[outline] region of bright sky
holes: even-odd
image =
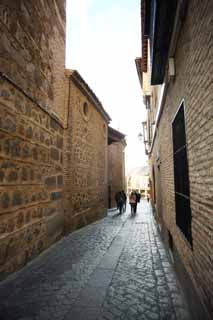
[[[141,123],[145,118],[145,109],[143,104],[141,91],[134,61],[135,57],[141,56],[140,31],[140,0],[67,0],[67,40],[66,67],[78,70],[81,75],[95,93],[112,119],[111,126],[127,135],[126,159],[126,165],[127,169],[146,164],[146,158],[144,152],[144,145],[138,139],[138,133],[142,131]]]

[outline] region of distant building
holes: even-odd
[[[149,170],[148,166],[143,166],[145,167],[137,167],[129,171],[126,178],[127,180],[127,192],[130,193],[134,190],[135,190],[140,193],[141,193],[142,196],[145,197],[149,194]]]
[[[64,152],[64,169],[65,191],[65,227],[66,231],[70,231],[85,225],[104,216],[107,211],[107,166],[108,156],[107,152],[108,138],[108,124],[111,119],[94,93],[78,72],[74,70],[66,70],[67,82],[68,110],[67,127],[65,131]]]
[[[115,199],[115,195],[118,191],[125,190],[126,190],[125,181],[125,159],[124,150],[126,146],[125,135],[109,126],[108,129],[108,207],[111,208],[116,206]]]
[[[193,316],[196,320],[213,318],[213,261],[212,257],[213,239],[213,188],[213,107],[212,103],[213,91],[212,83],[213,49],[212,29],[213,13],[213,5],[212,0],[152,1],[141,0],[142,49],[142,57],[136,58],[136,65],[142,89],[144,102],[147,112],[147,121],[143,123],[144,131],[144,140],[146,152],[149,156],[152,202],[155,212],[155,216],[165,241],[168,245],[174,264],[184,288]]]

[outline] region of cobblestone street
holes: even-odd
[[[176,278],[158,234],[149,205],[144,200],[139,206],[137,215],[131,219],[129,206],[126,213],[119,216],[114,210],[104,219],[75,232],[62,240],[39,257],[21,271],[10,277],[0,285],[0,320],[115,320],[119,319],[150,320],[185,320],[190,319],[179,289],[176,282]]]

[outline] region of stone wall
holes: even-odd
[[[189,1],[188,13],[179,37],[175,56],[176,72],[175,80],[169,84],[164,107],[151,156],[151,174],[153,179],[153,165],[155,172],[158,220],[164,233],[165,238],[168,238],[168,230],[172,236],[175,247],[184,266],[205,310],[212,315],[213,311],[212,297],[213,285],[212,253],[213,243],[213,223],[212,219],[213,205],[213,115],[212,101],[213,85],[212,79],[213,69],[213,45],[211,33],[213,5],[211,0],[199,1]],[[175,213],[173,151],[171,129],[171,123],[183,98],[185,102],[186,132],[189,170],[190,192],[192,215],[192,228],[193,248],[191,248],[176,225]],[[194,319],[207,319],[207,315],[196,313],[197,308],[193,304],[194,314]]]
[[[66,231],[74,230],[80,227],[100,218],[106,213],[107,207],[107,174],[106,170],[107,166],[107,122],[98,111],[79,87],[70,78],[69,83],[70,89],[69,98],[68,127],[65,133],[64,155],[65,159],[65,205]],[[88,113],[84,114],[84,104],[86,101],[88,108]]]
[[[62,168],[63,162],[62,148],[63,144],[63,131],[60,125],[46,113],[10,84],[6,80],[0,79],[0,191],[0,273],[3,275],[13,271],[24,264],[59,238],[63,230],[63,213],[61,200],[62,196],[63,176],[63,172]]]
[[[116,205],[115,196],[118,191],[125,190],[125,177],[124,156],[124,150],[125,146],[124,142],[120,141],[121,142],[115,142],[109,145],[108,148],[108,190],[109,194],[108,197],[108,204],[110,208],[116,207]]]
[[[0,273],[3,278],[9,273],[15,271],[62,236],[63,228],[63,209],[62,200],[63,178],[63,133],[62,124],[64,117],[64,93],[62,89],[64,79],[65,19],[64,0],[39,1],[10,1],[2,0],[0,6],[0,129]]]
[[[61,120],[64,116],[64,105],[62,101],[64,98],[63,89],[65,57],[65,0],[52,0],[48,1],[36,0],[23,0],[13,1],[1,0],[0,9],[0,71],[4,73],[41,105],[46,110],[56,113]]]

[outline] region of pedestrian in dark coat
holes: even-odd
[[[124,191],[123,189],[121,192],[121,193],[124,200],[124,207],[123,205],[124,213],[126,211],[126,207],[127,197],[125,192]]]
[[[137,192],[136,193],[136,197],[137,203],[139,203],[141,198],[141,194]]]
[[[123,209],[124,201],[123,197],[121,192],[117,192],[115,196],[115,198],[117,205],[117,209],[119,209],[119,213],[121,214]]]
[[[136,192],[135,191],[136,198],[136,202],[134,208],[134,213],[138,212],[137,211],[137,205],[140,201],[141,196],[140,193]]]

